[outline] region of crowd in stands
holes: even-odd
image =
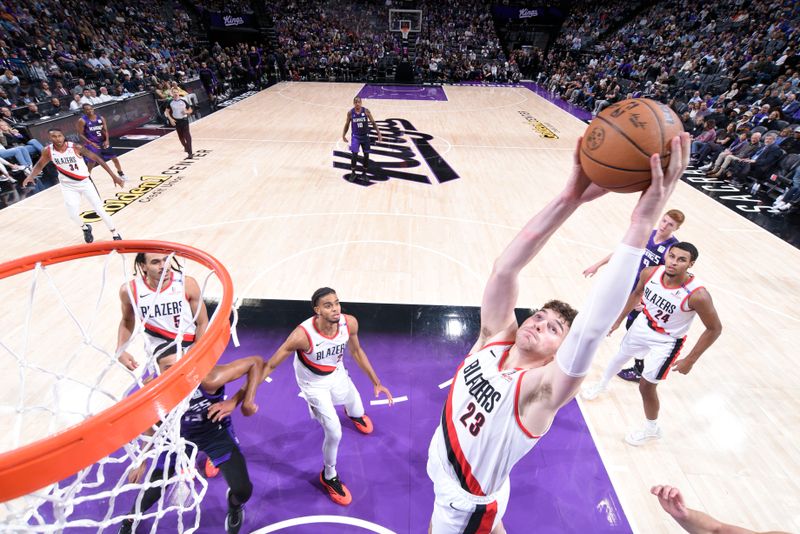
[[[276,64],[282,78],[291,80],[348,81],[376,79],[378,75],[391,69],[401,54],[401,48],[395,36],[388,31],[387,8],[384,2],[371,1],[335,0],[323,3],[310,0],[279,0],[267,4],[268,13],[274,18],[277,37],[277,48],[274,53]]]
[[[12,187],[10,177],[23,178],[42,150],[41,142],[30,138],[25,128],[26,123],[64,114],[81,113],[81,106],[86,103],[97,105],[145,91],[151,91],[163,83],[182,82],[194,74],[194,43],[189,32],[189,16],[179,9],[168,12],[161,3],[136,0],[119,3],[98,3],[81,0],[38,0],[34,2],[3,0],[0,6],[0,141],[0,188],[3,193],[25,193]]]
[[[505,52],[496,33],[489,0],[465,0],[459,3],[420,0],[413,6],[425,13],[420,31],[411,33],[407,41],[387,27],[387,0],[279,0],[264,3],[264,13],[274,21],[275,42],[201,46],[190,26],[203,12],[252,13],[252,1],[189,0],[194,18],[176,2],[159,3],[135,0],[119,4],[104,4],[75,0],[38,0],[33,4],[19,0],[0,0],[0,108],[3,148],[0,157],[26,167],[39,149],[26,137],[24,123],[49,116],[77,112],[83,103],[99,104],[142,91],[152,91],[160,101],[168,100],[170,87],[197,76],[213,100],[225,97],[233,90],[263,87],[275,80],[366,81],[390,79],[400,61],[409,61],[417,82],[517,82],[523,75],[532,77],[553,94],[594,113],[630,96],[645,96],[670,104],[681,116],[693,137],[696,163],[730,181],[769,180],[775,174],[790,180],[793,171],[785,154],[798,153],[796,125],[800,123],[800,58],[794,48],[798,40],[799,3],[776,0],[745,5],[739,0],[723,0],[698,6],[687,0],[651,2],[612,0],[601,5],[585,0],[572,3],[571,11],[548,53],[529,47]],[[757,132],[758,148],[749,159],[740,141],[744,134],[750,143]]]
[[[456,3],[440,2],[431,0],[418,2],[414,7],[425,13],[420,31],[412,31],[406,42],[398,32],[389,32],[387,14],[390,7],[383,1],[334,0],[322,3],[311,0],[281,0],[267,4],[267,9],[275,21],[278,45],[274,53],[275,67],[283,79],[336,81],[375,80],[391,75],[400,60],[412,62],[415,80],[425,82],[502,81],[519,80],[519,72],[514,62],[507,60],[495,32],[487,1],[472,0]]]
[[[470,0],[456,3],[428,0],[420,3],[419,8],[423,10],[425,15],[416,49],[415,72],[417,79],[429,82],[453,82],[468,81],[509,82],[519,81],[520,74],[515,61],[506,57],[496,33],[488,2],[480,0]]]
[[[534,66],[538,71],[537,80],[553,94],[596,114],[609,105],[627,98],[643,96],[670,104],[682,117],[686,130],[693,134],[693,160],[712,175],[739,185],[747,182],[754,193],[767,184],[771,188],[791,182],[800,188],[800,171],[797,166],[800,138],[800,104],[796,101],[800,87],[800,59],[795,48],[799,38],[800,5],[794,2],[775,1],[743,5],[739,0],[724,0],[699,6],[687,0],[669,0],[640,10],[639,14],[618,28],[603,35],[602,31],[584,41],[575,38],[582,28],[600,26],[604,11],[590,9],[580,25],[573,19],[546,58],[539,55],[524,62],[525,67]],[[778,198],[774,206],[782,211],[792,208],[786,199],[797,199],[787,194]]]
[[[242,13],[247,14],[253,14],[254,12],[250,0],[193,0],[192,3],[198,10],[214,12],[226,14],[238,14]]]

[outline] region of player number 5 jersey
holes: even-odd
[[[534,436],[522,425],[518,408],[521,380],[525,372],[519,369],[500,370],[513,343],[491,343],[465,359],[457,371],[450,389],[437,433],[442,434],[434,439],[439,444],[437,453],[442,464],[451,468],[454,477],[465,491],[478,496],[488,496],[498,491],[506,480],[512,468],[537,442],[540,436]]]
[[[162,283],[161,291],[157,293],[155,288],[150,287],[145,277],[138,277],[131,282],[131,288],[137,310],[137,315],[144,324],[145,332],[151,336],[168,341],[174,340],[179,332],[183,332],[183,342],[194,342],[196,328],[191,308],[185,293],[185,282],[183,273],[172,270]]]
[[[686,283],[676,288],[665,287],[662,281],[665,270],[665,266],[660,266],[655,269],[645,284],[642,299],[644,305],[643,316],[650,328],[657,332],[669,335],[676,338],[681,338],[687,333],[696,314],[694,310],[689,308],[688,300],[693,293],[703,287],[693,274]]]

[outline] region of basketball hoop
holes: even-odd
[[[411,24],[409,20],[400,20],[400,30],[402,37],[403,42],[407,42],[408,38],[411,28]]]
[[[48,437],[0,454],[0,504],[24,496],[68,478],[113,453],[161,420],[175,407],[185,400],[216,363],[228,343],[230,336],[229,318],[233,299],[233,285],[227,269],[211,255],[187,245],[158,241],[108,241],[62,248],[33,255],[0,264],[0,280],[36,269],[36,275],[46,267],[85,258],[107,255],[106,268],[112,255],[146,252],[153,253],[174,254],[203,266],[218,278],[222,291],[219,303],[202,337],[167,372],[147,383],[138,382],[141,388],[107,408],[64,430],[57,430]],[[36,279],[31,292],[31,302],[33,302]],[[123,256],[123,271],[127,269]],[[45,501],[47,497],[40,497],[37,501]]]

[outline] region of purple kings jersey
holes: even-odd
[[[94,121],[90,120],[85,114],[81,117],[84,122],[84,136],[90,141],[101,146],[104,140],[103,131],[103,118],[98,115]]]
[[[225,399],[225,391],[224,386],[220,387],[217,391],[212,394],[205,392],[199,385],[193,393],[189,403],[189,407],[184,414],[181,421],[181,435],[185,438],[191,441],[207,434],[212,434],[220,430],[231,426],[231,417],[226,417],[218,422],[211,421],[208,416],[208,408],[213,404],[221,401]]]
[[[369,133],[368,126],[367,108],[362,107],[360,112],[356,112],[354,107],[350,111],[352,133],[354,137],[367,138]]]
[[[653,230],[650,236],[640,263],[633,287],[635,288],[639,280],[639,276],[643,269],[653,266],[663,265],[667,250],[673,245],[680,241],[674,236],[673,236],[664,241],[656,244],[654,240],[657,230]]]

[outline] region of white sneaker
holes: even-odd
[[[581,397],[586,400],[592,400],[596,399],[599,395],[607,391],[607,386],[603,385],[602,382],[597,382],[592,384],[583,386],[581,392]]]
[[[713,167],[713,163],[712,163],[699,167],[699,170],[703,171],[707,171],[711,169]]]
[[[779,207],[778,205],[778,209],[781,211],[787,211],[791,209],[792,208],[792,204],[784,202],[783,201]]]
[[[629,432],[625,437],[625,441],[629,444],[635,446],[640,446],[651,440],[657,440],[662,438],[663,434],[661,427],[656,427],[655,431],[649,431],[645,428],[643,428]]]

